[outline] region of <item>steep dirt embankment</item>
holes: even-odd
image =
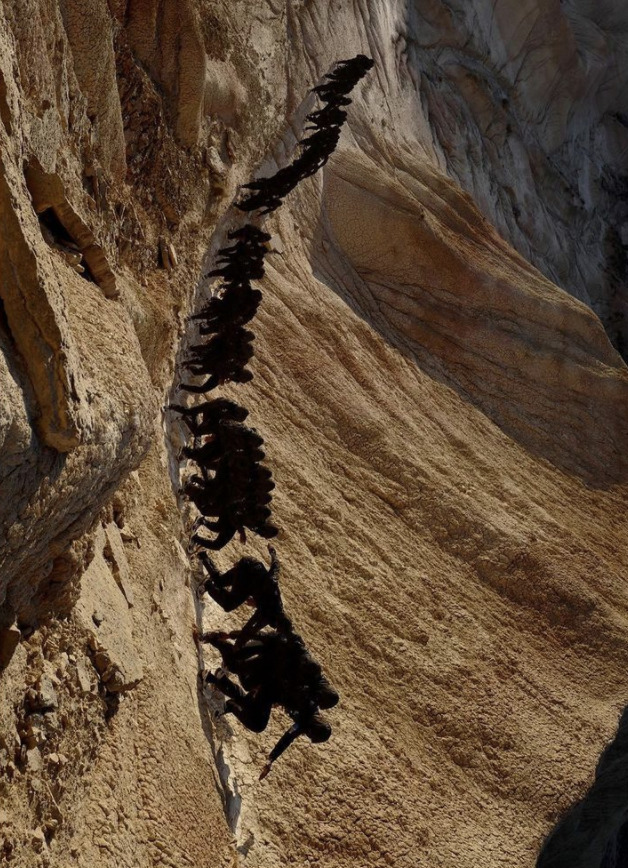
[[[438,197],[413,205],[409,192],[385,225],[380,214],[396,195],[393,177],[382,189],[376,170],[362,171],[357,199],[366,228],[339,193],[352,169],[363,157],[343,151],[331,163],[321,191],[315,181],[270,223],[285,243],[283,253],[271,259],[258,329],[256,379],[244,397],[265,437],[277,484],[275,516],[285,529],[280,548],[287,605],[344,698],[332,715],[335,738],[322,748],[293,748],[260,789],[252,781],[282,724],[275,723],[269,736],[250,738],[233,724],[232,760],[248,812],[241,825],[240,840],[269,840],[251,849],[251,864],[298,863],[304,852],[326,865],[532,865],[542,836],[588,781],[603,743],[613,734],[625,694],[626,627],[624,491],[626,426],[616,406],[624,406],[628,375],[596,320],[583,306],[555,288],[515,255],[506,253],[489,230],[477,234],[451,224],[451,207],[481,228],[481,217],[453,186],[441,180]],[[458,246],[475,249],[470,300],[460,284],[427,295],[418,275],[456,260]],[[456,290],[460,311],[490,324],[492,341],[475,344],[471,326],[466,341],[441,334]],[[473,376],[478,378],[476,398],[510,413],[502,430],[466,398]],[[506,385],[509,370],[523,363],[538,400]],[[384,299],[383,274],[388,287],[403,287],[406,314],[396,319]],[[514,323],[504,310],[508,298],[517,299],[522,316]],[[547,315],[539,325],[523,316],[541,304]],[[562,325],[561,337],[545,328],[550,314]],[[423,244],[402,244],[411,231],[424,233]],[[551,370],[565,370],[562,398]],[[542,434],[560,421],[561,441]],[[522,342],[535,346],[526,358],[515,358]],[[563,404],[585,404],[579,413],[563,412]],[[227,567],[241,548],[218,558]],[[571,358],[557,346],[578,347]],[[595,423],[604,413],[609,425]]]
[[[547,21],[590,43],[587,3],[530,3],[531,28],[506,29],[507,5],[496,4],[492,25],[481,3],[416,3],[416,21],[403,3],[266,3],[161,2],[90,0],[88,28],[74,1],[0,2],[0,266],[2,273],[0,444],[0,691],[0,854],[10,865],[46,866],[254,865],[530,866],[558,815],[584,792],[628,695],[626,629],[626,370],[591,310],[550,283],[495,233],[486,218],[548,274],[558,246],[567,249],[564,283],[581,296],[603,273],[602,238],[620,205],[589,171],[591,197],[572,220],[573,182],[592,119],[623,111],[606,79],[614,48],[598,41],[604,70],[595,76],[582,50],[545,37]],[[267,223],[275,236],[256,330],[255,380],[225,392],[249,407],[277,482],[274,504],[286,607],[342,695],[329,744],[296,743],[261,785],[255,778],[285,721],[279,713],[266,734],[251,739],[236,722],[213,723],[198,689],[191,626],[195,618],[185,529],[169,478],[178,447],[159,410],[179,374],[174,362],[206,250],[222,244],[235,189],[258,165],[283,164],[300,134],[305,90],[336,58],[371,53],[377,65],[358,93],[338,155]],[[490,93],[485,109],[509,110],[514,205],[542,215],[521,235],[502,213],[508,184],[491,161],[465,142],[485,146],[491,134],[467,118]],[[566,122],[548,139],[555,102],[544,100],[541,80],[551,66],[557,82],[581,72],[591,114],[581,113],[578,92],[559,94]],[[429,76],[452,74],[444,30],[486,86],[439,90]],[[465,36],[475,14],[510,57],[495,87],[497,60]],[[254,539],[246,548],[234,543],[217,557],[221,568],[265,548]],[[553,63],[517,67],[540,44]],[[556,244],[538,245],[538,231],[556,221]],[[552,168],[531,186],[520,165]],[[579,253],[574,243],[588,217],[595,226]],[[446,113],[453,153],[445,160],[442,129]],[[222,625],[221,613],[207,606],[205,624]],[[588,257],[592,271],[570,285]]]
[[[278,29],[253,61],[244,52],[249,25],[191,3],[9,1],[0,3],[0,347],[0,861],[16,865],[219,865],[233,860],[220,782],[197,703],[196,661],[189,635],[195,612],[189,588],[189,565],[180,544],[181,522],[168,473],[160,411],[172,382],[177,341],[215,220],[282,123],[283,73],[276,75],[284,38]]]

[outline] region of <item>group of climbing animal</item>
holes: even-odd
[[[181,491],[199,511],[192,538],[206,577],[198,589],[199,597],[206,593],[228,613],[248,602],[255,610],[242,629],[230,632],[195,633],[196,643],[210,643],[220,652],[224,667],[240,681],[239,685],[222,672],[204,674],[204,680],[228,697],[222,714],[233,714],[249,729],[258,733],[266,729],[273,706],[281,706],[294,722],[273,748],[259,778],[266,777],[274,762],[301,733],[314,742],[324,742],[331,736],[331,726],[319,712],[337,705],[339,698],[286,615],[279,588],[279,562],[275,549],[269,544],[270,568],[254,558],[244,557],[222,575],[206,550],[219,551],[236,536],[245,544],[247,530],[269,540],[280,532],[271,522],[272,472],[262,465],[264,438],[245,424],[249,410],[224,397],[189,406],[174,404],[169,408],[180,413],[193,438],[193,444],[184,447],[181,455],[197,464],[198,471],[187,478]],[[184,383],[179,388],[190,393],[204,394],[227,382],[246,383],[254,377],[247,366],[253,355],[253,332],[245,328],[257,311],[263,294],[250,283],[262,279],[270,235],[250,223],[227,234],[232,244],[219,250],[218,267],[206,276],[222,278],[222,284],[200,311],[191,317],[201,336],[211,336],[208,341],[191,346],[184,365],[193,376],[206,378],[200,385]],[[352,59],[339,62],[323,83],[312,90],[326,105],[306,116],[314,133],[299,143],[303,151],[287,168],[243,186],[255,192],[235,204],[241,211],[270,214],[300,181],[313,174],[326,163],[339,140],[349,93],[374,63],[362,54]],[[201,528],[216,535],[211,539],[198,532]]]

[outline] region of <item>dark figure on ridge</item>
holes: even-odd
[[[234,647],[237,650],[265,627],[269,626],[283,633],[289,632],[292,626],[284,611],[278,584],[279,564],[275,549],[269,545],[268,550],[271,556],[271,566],[268,570],[262,562],[252,558],[244,558],[224,574],[220,574],[212,560],[204,551],[198,554],[210,577],[198,588],[200,593],[205,592],[227,612],[233,611],[247,601],[255,605],[255,612],[241,629],[234,636],[236,640]],[[201,642],[208,641],[213,634],[202,634],[199,638]]]
[[[232,284],[225,289],[220,296],[214,296],[194,318],[200,320],[199,331],[201,335],[216,333],[224,331],[230,327],[241,326],[250,321],[255,315],[262,298],[262,293],[258,290],[254,290],[247,284]]]
[[[224,675],[218,677],[207,672],[206,679],[230,698],[225,707],[225,714],[232,713],[249,729],[260,733],[267,726],[273,705],[281,705],[295,722],[276,744],[260,777],[265,777],[273,763],[299,735],[306,735],[314,742],[326,741],[331,733],[331,727],[320,715],[318,708],[330,708],[338,703],[338,695],[324,677],[319,665],[311,658],[301,638],[295,633],[286,635],[273,631],[263,634],[238,649],[219,634],[210,634],[206,639],[220,651],[226,666],[237,675],[245,689],[241,688]]]
[[[203,394],[212,390],[228,381],[240,383],[245,383],[250,382],[253,378],[253,373],[249,370],[242,370],[240,366],[236,364],[226,368],[220,374],[214,373],[210,378],[200,385],[188,384],[181,384],[180,388],[185,391],[195,394]]]
[[[211,550],[219,550],[238,533],[244,543],[246,528],[268,539],[277,535],[278,529],[269,523],[271,512],[270,505],[274,485],[271,472],[259,463],[266,456],[262,448],[263,438],[253,429],[240,422],[220,421],[207,442],[197,447],[184,447],[182,453],[199,464],[202,473],[192,475],[183,486],[183,492],[195,505],[201,514],[195,527],[203,526],[219,535],[211,541],[195,532],[191,541]],[[216,517],[215,521],[207,520],[209,516]]]
[[[245,408],[226,398],[218,398],[211,401],[187,407],[180,405],[171,405],[167,408],[181,414],[185,423],[195,436],[215,434],[220,421],[231,421],[242,422],[249,416],[249,411]]]
[[[299,182],[313,174],[327,162],[338,143],[341,127],[347,116],[342,108],[352,101],[346,96],[373,65],[373,61],[364,55],[358,55],[352,59],[339,62],[331,73],[325,76],[326,82],[313,88],[313,92],[326,104],[323,108],[309,114],[307,118],[315,132],[299,144],[304,152],[287,167],[281,169],[272,176],[257,179],[242,188],[255,191],[235,204],[242,211],[252,211],[260,209],[261,214],[269,213],[281,205],[283,199]]]

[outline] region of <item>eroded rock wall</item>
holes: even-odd
[[[625,300],[623,10],[618,3],[498,2],[233,2],[6,0],[0,4],[0,291],[0,559],[0,852],[7,863],[21,866],[281,865],[530,866],[557,817],[585,792],[626,699],[626,469],[628,372],[603,331],[620,347]],[[256,777],[286,720],[278,713],[267,733],[251,738],[238,724],[211,718],[220,699],[199,693],[191,624],[222,627],[224,613],[193,601],[197,568],[186,552],[190,516],[176,497],[183,429],[160,411],[179,381],[185,317],[212,288],[199,278],[230,227],[243,218],[230,208],[238,184],[289,161],[314,99],[305,92],[336,60],[363,51],[377,63],[358,90],[338,152],[321,175],[304,183],[266,225],[273,235],[250,385],[223,390],[249,407],[277,482],[274,504],[285,605],[342,696],[331,742],[316,747],[298,741],[261,785]],[[219,553],[220,567],[265,549],[255,539]]]

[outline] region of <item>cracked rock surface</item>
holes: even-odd
[[[574,868],[574,854],[597,860],[622,823],[621,737],[594,774],[628,699],[627,487],[628,371],[625,365],[628,121],[625,56],[628,12],[618,0],[389,0],[268,0],[252,4],[243,0],[0,0],[0,839],[0,863],[27,868],[366,866],[467,868],[534,865],[542,842],[565,811],[589,791],[606,816],[594,840],[586,839],[587,802],[550,841],[552,865]],[[215,720],[220,695],[198,687],[198,667],[219,665],[209,646],[198,660],[191,626],[232,629],[243,619],[194,598],[199,566],[186,553],[192,514],[177,497],[185,427],[162,410],[181,380],[180,361],[191,338],[184,322],[212,290],[201,278],[239,216],[231,207],[238,185],[288,163],[314,101],[306,92],[339,58],[368,53],[377,64],[357,90],[339,148],[322,173],[302,184],[264,226],[273,236],[256,331],[252,383],[220,390],[249,408],[277,485],[272,497],[286,608],[343,699],[329,715],[335,734],[324,746],[298,740],[261,784],[257,776],[288,719],[277,710],[267,731],[255,737],[230,718]],[[232,543],[215,557],[222,570],[243,555],[264,556],[265,543]]]

